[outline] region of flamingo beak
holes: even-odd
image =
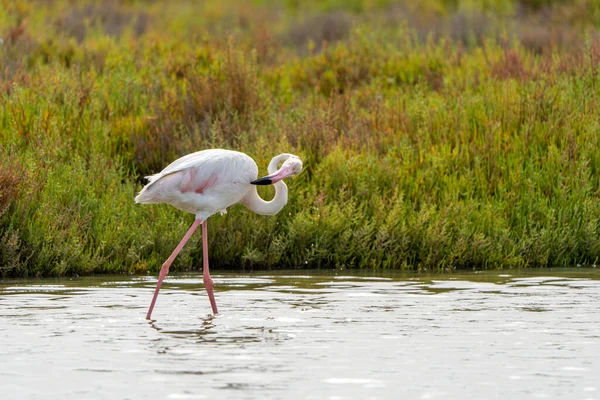
[[[282,166],[281,168],[272,174],[255,180],[250,182],[251,184],[258,185],[268,185],[273,184],[285,178],[294,174],[292,165],[287,164]]]

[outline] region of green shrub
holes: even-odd
[[[237,149],[252,155],[263,174],[271,157],[284,151],[298,154],[305,161],[305,173],[289,181],[290,202],[278,216],[262,218],[237,205],[225,217],[214,216],[209,223],[211,265],[217,268],[353,268],[435,270],[568,266],[597,263],[600,251],[598,79],[597,2],[397,1],[254,2],[208,1],[198,5],[185,2],[109,2],[104,8],[91,1],[74,6],[64,2],[10,2],[0,10],[0,232],[0,274],[18,276],[67,275],[101,272],[136,273],[157,270],[184,234],[193,218],[165,205],[143,207],[132,202],[144,175],[155,173],[183,154],[213,146]],[[202,255],[197,235],[178,257],[173,269],[200,268]],[[266,198],[273,195],[272,187],[258,189]]]

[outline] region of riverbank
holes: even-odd
[[[189,227],[193,218],[167,206],[139,206],[132,201],[145,175],[157,172],[178,156],[205,148],[220,147],[244,151],[255,159],[263,174],[272,155],[291,151],[304,159],[305,173],[289,181],[290,204],[276,217],[260,217],[237,205],[209,222],[211,264],[215,269],[329,267],[420,270],[521,268],[596,264],[600,253],[598,74],[600,47],[595,28],[600,14],[587,2],[565,5],[558,2],[490,2],[485,8],[439,0],[415,8],[407,2],[331,2],[320,3],[207,1],[200,5],[185,1],[163,4],[124,2],[71,6],[67,3],[9,2],[0,13],[0,141],[0,270],[3,276],[33,276],[156,271]],[[172,270],[200,268],[202,257],[197,235],[177,259]],[[260,190],[268,198],[272,187]]]

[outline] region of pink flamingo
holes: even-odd
[[[258,167],[252,158],[241,152],[219,149],[210,149],[189,154],[176,160],[159,173],[146,177],[149,181],[135,198],[135,203],[148,204],[166,203],[186,212],[195,214],[195,221],[168,259],[162,265],[157,284],[146,318],[150,319],[163,280],[167,275],[171,264],[198,226],[202,223],[203,255],[203,279],[214,315],[218,313],[213,291],[213,282],[209,273],[208,256],[207,219],[217,212],[225,215],[227,207],[237,203],[241,203],[255,213],[262,215],[275,215],[284,207],[288,199],[288,190],[282,179],[299,174],[302,169],[302,161],[295,155],[284,153],[273,158],[268,167],[268,175],[257,180]],[[272,201],[265,201],[259,196],[255,185],[267,185],[274,184],[276,193]]]

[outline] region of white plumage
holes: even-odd
[[[135,199],[136,203],[148,204],[167,203],[183,211],[195,214],[198,219],[205,220],[217,212],[226,212],[226,208],[241,201],[255,187],[250,183],[258,177],[258,167],[252,158],[241,152],[219,149],[211,149],[193,153],[180,158],[169,165],[160,173],[146,177],[149,181]]]
[[[185,212],[194,213],[196,218],[191,227],[171,255],[162,266],[157,285],[147,316],[149,320],[162,282],[168,273],[169,267],[199,224],[203,224],[203,267],[204,281],[214,314],[218,313],[213,291],[213,284],[208,267],[208,245],[206,220],[217,212],[226,213],[226,208],[239,202],[256,213],[264,215],[275,215],[287,204],[288,194],[287,187],[281,179],[301,173],[303,163],[297,156],[285,153],[273,158],[268,167],[269,175],[257,180],[258,168],[254,160],[244,153],[221,149],[209,149],[190,154],[176,160],[159,173],[147,177],[148,183],[135,198],[136,203],[147,204],[167,203]],[[275,188],[275,197],[270,201],[265,201],[259,196],[255,185],[273,184]]]

